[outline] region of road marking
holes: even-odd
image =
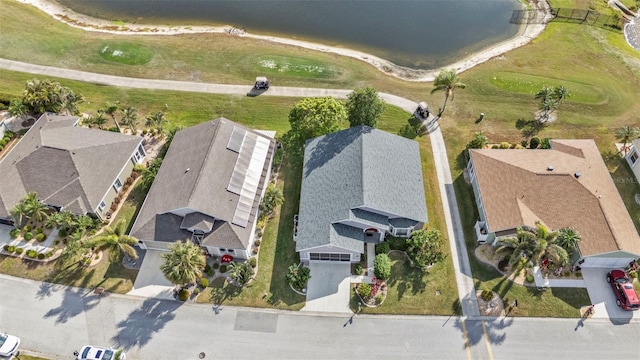
[[[467,334],[466,326],[465,324],[465,320],[462,320],[461,323],[462,324],[463,336],[465,344],[465,348],[467,355],[468,360],[471,360],[471,354],[470,350],[469,341]]]
[[[482,322],[483,336],[484,338],[487,349],[487,350],[489,357],[490,360],[493,360],[493,356],[490,343],[487,332],[485,323],[483,320]]]

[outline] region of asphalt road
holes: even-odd
[[[543,358],[584,359],[637,359],[640,352],[640,327],[637,322],[618,327],[605,320],[587,320],[581,323],[577,319],[492,318],[471,320],[459,317],[393,316],[355,315],[351,321],[349,316],[226,307],[213,311],[212,306],[118,295],[94,295],[88,289],[66,287],[0,275],[0,330],[21,336],[23,349],[55,359],[70,359],[73,351],[86,344],[110,345],[127,349],[128,359],[198,359],[199,352],[205,352],[206,358],[249,359],[407,359],[426,358],[449,359],[537,359]]]

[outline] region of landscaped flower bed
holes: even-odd
[[[361,303],[369,307],[374,307],[378,306],[382,304],[386,298],[387,294],[387,285],[386,281],[381,280],[374,277],[372,279],[372,284],[364,283],[358,284],[356,288],[356,293],[360,299]]]

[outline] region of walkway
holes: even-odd
[[[450,244],[458,289],[461,302],[462,313],[466,316],[479,316],[473,281],[456,198],[444,140],[438,124],[431,116],[430,121],[429,132],[442,202],[445,210],[445,220],[447,228],[447,236]],[[108,75],[75,70],[58,68],[8,60],[0,58],[0,68],[34,74],[64,78],[104,85],[146,89],[167,90],[205,93],[245,95],[251,91],[252,85],[231,85],[134,78]],[[352,90],[282,87],[274,86],[260,96],[310,97],[331,96],[338,98],[345,98]],[[412,115],[418,104],[402,97],[384,93],[379,93],[380,97],[390,105],[398,106]]]

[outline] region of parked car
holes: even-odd
[[[16,336],[11,335],[4,333],[0,333],[0,356],[5,357],[10,357],[17,354],[17,350],[20,344],[20,339]]]
[[[94,346],[87,345],[82,348],[79,352],[74,353],[77,360],[126,360],[126,353],[122,350],[118,350],[110,348],[106,348]]]
[[[613,290],[616,297],[616,304],[625,310],[631,311],[640,309],[640,301],[632,283],[625,272],[621,270],[611,270],[607,276],[607,282],[611,284]]]
[[[269,80],[265,77],[256,77],[256,80],[254,86],[255,89],[269,89]]]

